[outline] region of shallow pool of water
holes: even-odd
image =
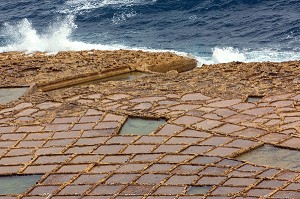
[[[24,192],[29,188],[35,185],[38,180],[43,176],[41,175],[32,175],[20,176],[16,175],[14,176],[0,176],[0,195],[6,195],[10,194],[15,195],[20,194]]]
[[[3,104],[10,103],[8,102],[14,101],[18,99],[28,91],[29,87],[10,87],[12,88],[6,87],[8,88],[0,88],[0,103]]]
[[[285,149],[268,145],[263,145],[263,146],[253,150],[238,157],[236,158],[240,160],[244,160],[260,165],[265,165],[282,168],[287,169],[296,170],[300,171],[300,151],[295,150]]]
[[[264,97],[262,96],[248,96],[246,102],[250,102],[254,103],[259,101]]]
[[[153,132],[159,127],[165,123],[166,123],[166,120],[162,119],[152,119],[134,118],[128,118],[127,120],[121,129],[120,134],[126,135],[130,134],[139,135],[148,135]]]
[[[193,186],[189,188],[188,187],[187,194],[193,195],[191,194],[206,194],[211,188],[211,186]]]

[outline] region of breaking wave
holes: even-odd
[[[209,60],[210,63],[225,63],[234,61],[245,62],[263,62],[267,61],[278,62],[293,60],[300,60],[300,52],[296,49],[292,51],[282,51],[275,49],[269,49],[253,50],[247,49],[239,50],[232,47],[219,48],[217,47],[212,50],[212,60]]]
[[[0,48],[0,52],[15,51],[23,51],[27,53],[31,53],[36,51],[47,52],[53,53],[61,51],[74,51],[95,49],[100,50],[114,50],[119,49],[124,47],[120,45],[107,45],[95,44],[87,43],[79,41],[74,41],[70,38],[74,29],[77,27],[74,22],[74,16],[70,15],[63,20],[59,22],[49,25],[48,30],[45,34],[39,34],[37,30],[33,27],[31,22],[25,19],[16,24],[6,24],[3,32],[5,37],[9,38],[8,40],[12,43]]]

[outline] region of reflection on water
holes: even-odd
[[[102,82],[114,81],[118,81],[133,80],[137,78],[142,77],[149,75],[148,73],[139,72],[135,71],[137,72],[131,72],[118,75],[113,76],[111,77],[99,79],[87,82],[86,82],[82,85],[97,84],[98,84]]]
[[[16,100],[26,93],[29,88],[30,87],[17,87],[13,88],[0,88],[0,102],[1,104],[5,104],[10,102]]]
[[[128,118],[124,125],[123,126],[120,132],[120,134],[128,134],[143,135],[147,135],[151,133],[166,122],[166,120],[162,119],[156,120],[151,119],[133,118]]]
[[[0,195],[16,194],[20,194],[24,192],[29,188],[35,185],[38,180],[43,176],[41,175],[34,175],[20,176],[14,175],[16,176],[0,176]]]
[[[284,169],[299,170],[300,172],[300,151],[280,148],[269,145],[265,145],[263,146],[258,148],[240,156],[236,158],[240,160],[245,160],[256,164],[263,165],[267,165],[275,167],[284,168]]]
[[[246,102],[250,102],[254,103],[259,101],[264,97],[262,96],[248,96],[247,100],[246,101]]]

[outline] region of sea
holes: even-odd
[[[300,0],[156,0],[2,0],[0,6],[0,52],[17,51],[23,51],[29,53],[40,51],[51,54],[61,51],[73,51],[97,49],[102,50],[111,50],[124,49],[160,52],[170,51],[180,55],[184,55],[196,58],[199,66],[203,64],[225,63],[233,61],[252,62],[261,62],[270,61],[279,62],[300,59]]]

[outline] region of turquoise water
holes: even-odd
[[[166,120],[162,119],[157,120],[153,119],[132,118],[131,118],[128,118],[124,125],[123,126],[120,132],[120,134],[127,135],[127,134],[142,135],[147,135],[151,133],[157,129],[159,127],[165,123],[166,123]]]
[[[34,175],[20,176],[14,175],[16,176],[1,176],[0,179],[0,195],[16,194],[20,194],[24,192],[29,188],[35,185],[38,180],[43,176],[41,175]]]

